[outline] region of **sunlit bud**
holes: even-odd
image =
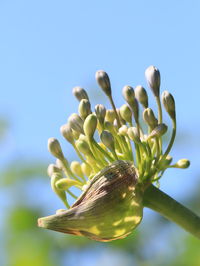
[[[59,159],[63,159],[64,157],[60,144],[58,140],[54,138],[49,138],[48,141],[48,149],[51,154],[55,157]]]
[[[78,87],[74,87],[72,91],[73,95],[79,100],[77,101],[82,101],[80,100],[85,99],[89,100],[87,93],[83,88],[76,86]]]
[[[71,171],[76,175],[80,176],[78,177],[83,177],[84,175],[82,170],[81,167],[80,163],[77,161],[72,161],[71,165],[70,166]]]
[[[81,184],[81,183],[75,180],[68,178],[61,178],[63,179],[59,179],[58,182],[57,180],[55,185],[57,189],[62,190],[66,190],[73,186],[80,186]]]
[[[127,103],[131,104],[134,103],[135,95],[133,88],[130,86],[127,85],[123,87],[122,92],[123,96]]]
[[[50,178],[54,173],[56,173],[61,174],[62,173],[61,169],[54,164],[50,164],[47,169],[47,173]]]
[[[76,146],[78,150],[82,153],[86,155],[91,155],[91,151],[87,142],[83,140],[80,140],[76,141]]]
[[[68,208],[68,205],[65,191],[63,190],[61,190],[57,188],[56,183],[63,177],[60,174],[56,173],[52,175],[51,178],[51,187],[52,189],[59,197],[65,204]]]
[[[140,85],[138,85],[135,89],[135,95],[138,101],[142,104],[144,108],[147,108],[148,106],[148,98],[146,90]]]
[[[79,115],[75,113],[73,113],[68,119],[69,124],[72,129],[80,133],[84,134],[83,129],[83,121]]]
[[[60,131],[62,135],[68,142],[72,144],[74,143],[74,139],[72,130],[70,126],[68,125],[70,124],[64,124],[66,125],[62,125],[60,128]]]
[[[80,115],[83,120],[91,113],[91,105],[89,101],[90,100],[84,99],[82,99],[79,104],[78,110]]]
[[[105,71],[101,70],[97,71],[95,76],[97,81],[97,82],[102,89],[105,93],[107,96],[111,96],[111,89],[110,80],[108,75]]]
[[[102,142],[106,147],[112,151],[114,150],[114,140],[113,136],[109,131],[106,130],[102,131],[102,132],[100,136]]]
[[[189,167],[190,165],[190,161],[186,159],[181,159],[174,165],[178,168],[184,169]]]
[[[103,125],[106,113],[106,108],[101,104],[99,104],[95,106],[95,111],[97,118],[99,121],[101,125]]]
[[[57,211],[56,209],[56,214],[58,214],[66,211],[66,209],[58,209]]]
[[[106,112],[105,121],[109,121],[109,122],[113,123],[113,121],[114,121],[116,117],[115,116],[114,110],[110,109],[106,110]]]
[[[135,142],[136,143],[141,143],[140,137],[139,136],[138,131],[136,127],[131,127],[129,128],[128,129],[128,134],[129,138]]]
[[[155,128],[154,128],[148,137],[148,139],[156,137],[160,137],[166,133],[167,132],[167,128],[169,128],[163,123],[161,124],[160,124]]]
[[[89,177],[92,171],[92,169],[88,164],[84,163],[82,163],[81,166],[82,172],[83,172],[85,176]]]
[[[128,127],[125,125],[124,125],[120,127],[118,131],[120,135],[125,136],[126,136],[128,131]]]
[[[128,105],[125,104],[121,106],[120,110],[120,114],[121,116],[126,122],[131,123],[132,123],[132,113]]]
[[[97,127],[97,118],[95,114],[91,114],[85,119],[83,127],[84,129],[85,134],[88,138],[92,138]]]
[[[173,120],[175,117],[175,103],[174,98],[168,91],[164,91],[162,94],[162,101],[165,108],[167,112]]]
[[[158,121],[155,117],[153,110],[150,108],[146,108],[143,113],[143,118],[144,120],[150,128],[155,128],[157,126],[158,122]]]
[[[158,69],[154,66],[150,66],[146,69],[145,74],[145,76],[149,87],[150,87],[154,95],[154,96],[158,97],[160,92],[160,73]]]

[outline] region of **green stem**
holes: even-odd
[[[144,206],[149,208],[159,213],[168,219],[174,222],[190,233],[196,237],[200,239],[200,217],[184,206],[151,184],[145,191],[144,194]]]

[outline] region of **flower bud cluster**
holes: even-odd
[[[98,84],[109,99],[111,104],[111,109],[106,108],[104,105],[98,103],[92,111],[89,98],[87,93],[82,87],[74,87],[73,93],[79,102],[78,111],[69,116],[67,123],[61,126],[60,131],[62,135],[73,147],[79,157],[79,161],[74,161],[70,164],[65,157],[58,140],[54,138],[48,139],[48,148],[50,152],[56,159],[56,163],[48,166],[48,174],[51,179],[51,186],[53,190],[64,203],[67,208],[70,208],[68,202],[68,196],[77,200],[73,206],[77,206],[83,196],[79,198],[71,191],[72,186],[82,191],[83,195],[97,180],[98,173],[102,173],[98,182],[103,182],[105,174],[104,169],[108,169],[112,170],[112,166],[118,164],[119,168],[124,167],[123,162],[128,166],[137,178],[134,184],[138,184],[144,186],[153,182],[158,182],[165,170],[170,167],[185,168],[189,167],[190,162],[186,159],[179,160],[176,164],[172,164],[172,158],[169,154],[173,144],[176,133],[176,117],[175,102],[173,97],[168,91],[164,91],[161,98],[164,108],[172,120],[172,133],[168,144],[165,150],[162,144],[162,139],[168,130],[168,126],[162,122],[162,108],[160,98],[160,71],[155,67],[150,65],[145,72],[148,85],[156,98],[159,112],[155,112],[149,107],[148,96],[147,92],[143,86],[139,85],[134,88],[127,85],[122,88],[122,95],[126,102],[120,108],[116,108],[112,95],[110,78],[106,72],[101,70],[96,72],[96,79]],[[98,232],[97,228],[93,227],[87,230],[87,234],[93,234],[93,239],[100,239],[101,232]],[[120,233],[113,232],[113,238],[122,237],[128,234],[130,230],[120,227]],[[131,220],[135,221],[134,227],[137,225],[136,218],[131,216],[123,218],[126,220]],[[137,209],[139,214],[140,222],[142,213],[141,208]],[[121,197],[126,197],[127,192],[125,189]],[[70,233],[86,235],[77,231],[70,232]],[[142,115],[140,115],[140,106],[142,106]],[[94,186],[97,192],[100,189]],[[102,192],[104,187],[102,184]],[[90,193],[88,197],[92,197]]]

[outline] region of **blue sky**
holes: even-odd
[[[108,107],[108,102],[96,84],[94,76],[97,69],[105,69],[109,74],[112,82],[114,98],[118,105],[124,104],[121,95],[121,88],[127,84],[134,86],[141,84],[145,86],[144,71],[151,64],[155,65],[160,69],[162,78],[162,90],[166,89],[172,92],[176,99],[178,123],[178,134],[183,136],[183,142],[176,144],[173,153],[176,159],[187,156],[192,162],[191,169],[185,171],[171,170],[168,178],[163,179],[163,186],[170,190],[172,194],[177,192],[179,185],[191,183],[187,178],[190,174],[190,180],[198,175],[199,157],[199,101],[200,93],[199,86],[200,38],[199,33],[200,19],[199,15],[200,7],[200,2],[179,0],[175,1],[121,1],[107,0],[95,1],[90,0],[80,1],[11,1],[0,0],[0,7],[0,89],[1,93],[0,102],[0,115],[9,119],[10,127],[10,132],[5,142],[1,146],[2,152],[0,158],[4,165],[13,159],[25,157],[45,159],[50,162],[54,159],[47,152],[46,145],[47,139],[52,136],[59,138],[69,159],[73,157],[71,147],[62,140],[59,131],[59,126],[66,122],[68,116],[77,110],[77,101],[72,97],[71,90],[74,86],[79,85],[87,88],[93,102],[93,106],[100,101]]]

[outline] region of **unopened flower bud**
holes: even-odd
[[[160,137],[166,133],[167,132],[167,128],[169,128],[163,123],[161,124],[160,124],[155,128],[154,128],[148,137],[148,139],[156,137]]]
[[[158,123],[158,121],[155,117],[153,110],[150,108],[146,108],[143,113],[143,118],[144,120],[151,129],[152,127],[152,129],[156,127]]]
[[[109,131],[106,130],[102,131],[102,132],[100,136],[102,142],[106,147],[112,151],[114,150],[114,140],[113,136]]]
[[[132,113],[128,105],[125,104],[121,106],[120,110],[120,114],[123,119],[130,124],[132,123]]]
[[[83,127],[84,129],[85,135],[90,139],[92,138],[97,127],[97,118],[95,114],[89,114],[91,115],[87,115],[89,116],[85,119]]]
[[[108,75],[105,71],[101,70],[97,71],[95,76],[97,81],[97,82],[102,89],[105,93],[107,96],[111,96],[111,87],[110,80]]]
[[[104,123],[104,121],[106,113],[106,108],[101,104],[99,104],[95,106],[95,111],[97,118],[102,126]]]
[[[81,167],[80,163],[77,161],[72,161],[71,165],[70,166],[71,171],[76,175],[80,177],[83,177],[84,175],[82,170]]]
[[[117,161],[106,168],[96,175],[88,185],[82,194],[71,207],[69,210],[50,216],[41,218],[37,221],[39,226],[45,228],[66,233],[85,236],[91,239],[99,241],[110,241],[126,237],[128,235],[138,226],[142,219],[143,209],[143,195],[138,185],[138,179],[136,171],[132,164],[126,161]]]
[[[48,149],[51,154],[55,157],[62,160],[63,158],[64,160],[64,157],[60,144],[58,140],[54,138],[49,138],[48,141]]]
[[[79,109],[79,113],[81,117],[83,120],[90,114],[91,114],[91,105],[89,101],[90,100],[84,99],[82,99],[79,104],[78,111]]]
[[[55,185],[57,189],[62,190],[66,190],[73,186],[77,186],[80,187],[81,183],[75,180],[68,178],[61,178],[63,179],[58,179],[60,180],[56,181]]]
[[[148,85],[151,89],[155,97],[158,97],[160,92],[160,73],[158,69],[154,66],[150,66],[146,69],[145,74],[145,75]]]
[[[76,146],[78,150],[82,153],[86,155],[90,155],[89,156],[91,155],[91,151],[88,144],[85,140],[80,140],[76,141]]]
[[[128,104],[130,104],[134,103],[135,95],[133,88],[130,86],[127,85],[123,87],[122,92],[124,98]]]
[[[126,136],[128,131],[128,127],[125,125],[124,125],[120,127],[118,131],[120,135],[125,136]]]
[[[110,109],[107,109],[106,112],[105,121],[109,121],[110,123],[114,123],[113,122],[116,118],[114,110]]]
[[[137,99],[142,105],[145,109],[146,108],[148,107],[148,98],[146,90],[140,85],[138,85],[135,89],[135,95]]]
[[[76,86],[78,87],[74,87],[72,91],[72,92],[74,95],[78,100],[79,101],[83,100],[81,99],[85,99],[89,100],[87,93],[83,88]]]
[[[134,141],[134,142],[140,144],[138,143],[142,143],[141,142],[138,132],[138,129],[135,127],[131,127],[129,128],[128,129],[128,135],[130,139]]]
[[[63,136],[68,142],[72,144],[74,143],[74,139],[72,130],[70,126],[68,125],[70,124],[64,124],[66,125],[62,125],[60,128],[60,131]]]
[[[62,174],[62,170],[57,166],[54,164],[50,164],[47,169],[47,173],[50,178],[53,174],[57,173],[60,174]]]
[[[83,121],[79,115],[75,113],[74,113],[68,118],[68,122],[71,128],[76,131],[82,134],[84,134],[83,129]]]
[[[164,91],[162,94],[162,101],[165,108],[170,117],[173,119],[175,118],[175,103],[174,98],[168,91]]]
[[[85,176],[89,177],[92,171],[92,169],[88,164],[84,163],[82,163],[81,166],[82,172],[83,172]]]
[[[190,165],[190,161],[186,159],[180,159],[175,165],[175,167],[179,168],[184,169],[188,168]]]

